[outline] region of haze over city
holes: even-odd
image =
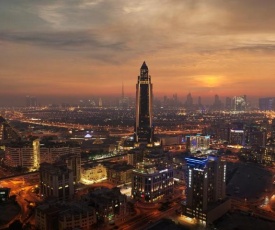
[[[176,94],[183,99],[190,91],[194,97],[201,96],[203,100],[212,99],[216,93],[221,97],[246,94],[250,98],[274,96],[275,70],[274,47],[275,37],[274,30],[275,14],[275,2],[266,0],[253,0],[231,1],[210,0],[206,1],[194,0],[183,1],[179,0],[123,1],[125,0],[107,1],[102,0],[32,1],[5,1],[0,2],[0,44],[1,48],[0,65],[0,105],[18,105],[21,97],[23,104],[25,95],[33,95],[39,98],[77,98],[95,96],[120,95],[122,83],[124,87],[125,95],[135,97],[135,86],[140,66],[144,60],[148,64],[154,85],[154,97]]]
[[[230,230],[234,229],[275,230],[275,57],[275,0],[138,0],[1,0],[0,5],[0,209],[0,230],[64,230],[68,229],[127,230]]]

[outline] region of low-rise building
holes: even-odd
[[[76,229],[89,230],[94,229],[93,226],[97,223],[95,209],[91,207],[86,203],[77,201],[79,202],[75,202],[68,204],[61,203],[55,202],[47,203],[40,205],[36,208],[35,214],[35,218],[36,228],[40,230],[49,230],[72,229]]]
[[[201,151],[209,149],[210,145],[210,136],[208,135],[202,135],[198,134],[196,135],[191,135],[186,136],[186,149],[192,153],[196,153],[197,151]]]
[[[137,149],[133,149],[129,151],[128,152],[127,154],[128,164],[135,166],[136,166],[136,164],[143,161],[143,150],[139,148],[135,148]]]
[[[107,138],[103,138],[97,137],[97,138],[89,140],[83,141],[81,145],[81,148],[83,152],[88,153],[94,153],[98,154],[102,153],[106,153],[115,152],[113,151],[117,150],[117,144],[116,139],[111,138],[105,139]]]
[[[40,148],[40,162],[43,163],[53,163],[59,160],[61,156],[68,155],[68,154],[79,155],[80,157],[81,151],[80,145],[75,142],[47,142],[43,143],[42,141]]]
[[[30,170],[35,170],[39,168],[40,160],[40,151],[39,140],[35,140],[31,142],[22,142],[24,141],[10,143],[6,145],[5,150],[5,163],[10,166],[13,167],[20,167],[27,168]]]
[[[40,194],[45,197],[55,197],[59,199],[60,200],[70,200],[72,197],[74,193],[73,171],[67,168],[66,165],[53,164],[43,163],[44,164],[41,164],[39,175],[40,173]]]
[[[160,200],[173,194],[174,184],[173,173],[173,169],[170,165],[164,164],[155,165],[149,162],[144,162],[137,164],[137,168],[133,170],[132,177],[132,197],[137,200],[148,203],[157,202]]]
[[[91,164],[86,164],[82,166],[81,167],[81,176],[83,180],[87,180],[93,182],[94,182],[106,179],[107,177],[107,171],[106,167],[102,164],[98,163],[89,163]]]
[[[131,182],[132,174],[132,172],[134,168],[132,165],[128,165],[125,161],[124,163],[120,163],[108,164],[106,165],[107,169],[107,180],[116,185],[120,185],[124,184],[129,183]]]
[[[93,225],[97,222],[96,217],[95,209],[89,206],[85,203],[84,202],[80,202],[70,206],[67,210],[60,212],[58,218],[58,223],[59,229],[74,229],[89,230],[94,229]]]
[[[116,187],[112,189],[104,188],[103,188],[92,191],[82,197],[83,201],[88,203],[88,205],[94,208],[96,212],[97,220],[103,222],[108,223],[112,223],[113,221],[125,219],[128,214],[129,214],[129,210],[127,204],[127,196],[122,194],[121,193],[119,188]]]
[[[62,210],[60,206],[54,205],[45,204],[37,207],[36,206],[35,213],[35,224],[37,229],[42,230],[58,230],[58,213]]]
[[[10,193],[11,188],[10,190],[10,188],[3,187],[5,188],[0,188],[0,203],[4,203],[4,202],[8,201]]]

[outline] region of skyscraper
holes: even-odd
[[[26,96],[26,107],[37,107],[37,98],[34,96]]]
[[[233,97],[232,103],[233,107],[232,109],[235,111],[245,111],[247,107],[247,100],[246,95],[242,95],[244,96],[237,96]]]
[[[214,102],[212,108],[214,110],[221,110],[222,108],[222,103],[218,95],[215,95],[214,98]]]
[[[138,81],[136,85],[136,116],[135,129],[134,136],[135,142],[145,144],[152,144],[153,142],[153,133],[154,133],[152,121],[152,90],[151,77],[148,73],[148,68],[145,62],[144,61],[140,69],[140,76],[138,76]]]
[[[212,222],[221,216],[229,210],[230,206],[230,201],[226,199],[225,193],[226,183],[226,166],[225,162],[220,159],[220,157],[212,156],[208,156],[208,158],[200,158],[190,157],[186,158],[187,166],[187,177],[186,198],[186,202],[183,206],[183,214],[189,217],[194,218],[201,224],[206,225]]]
[[[187,110],[192,110],[194,106],[193,101],[193,99],[191,93],[188,93],[186,99],[185,106]]]
[[[262,111],[270,110],[274,110],[275,108],[275,98],[273,97],[267,97],[265,98],[259,98],[259,109]]]
[[[226,97],[225,105],[225,109],[227,110],[231,110],[232,108],[232,99],[230,97]]]
[[[129,104],[129,98],[127,97],[125,97],[124,90],[124,85],[122,82],[122,91],[121,98],[119,100],[119,107],[123,109],[128,108]]]
[[[1,115],[0,118],[0,144],[1,142],[10,141],[17,141],[21,139],[21,138],[19,134]]]

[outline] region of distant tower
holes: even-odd
[[[220,110],[222,107],[222,103],[218,95],[215,95],[214,98],[214,102],[212,108],[212,109],[216,110]]]
[[[33,96],[26,96],[26,107],[37,107],[37,98]]]
[[[267,97],[265,98],[259,98],[259,109],[262,111],[270,110],[274,110],[275,108],[275,98],[273,97]]]
[[[225,106],[226,110],[231,110],[232,108],[232,99],[230,97],[226,97]]]
[[[102,104],[102,100],[103,99],[99,98],[99,104],[98,102],[99,107],[102,107],[103,103]]]
[[[122,82],[122,91],[121,98],[119,100],[119,104],[120,108],[124,108],[122,109],[128,108],[129,104],[129,98],[127,97],[125,97],[124,90],[124,85]]]
[[[193,107],[193,99],[191,93],[187,93],[189,94],[187,95],[185,105],[186,109],[192,109]]]
[[[247,100],[246,95],[242,95],[244,96],[237,96],[233,97],[232,103],[233,105],[233,110],[236,111],[245,111],[247,107]]]
[[[122,99],[124,99],[124,85],[122,81]]]
[[[202,106],[201,96],[199,96],[198,99],[198,105],[201,106]]]
[[[148,68],[145,62],[144,61],[140,69],[140,76],[138,76],[138,81],[136,85],[136,116],[135,131],[134,136],[135,142],[140,143],[152,144],[153,140],[153,131],[154,133],[152,122],[152,91],[151,76],[148,75]]]

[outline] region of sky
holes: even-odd
[[[16,103],[29,94],[38,98],[75,98],[111,95],[121,95],[123,83],[125,95],[134,97],[137,78],[142,63],[146,60],[153,85],[153,92],[155,97],[178,95],[184,99],[189,92],[195,97],[201,96],[202,100],[212,99],[216,93],[222,98],[246,94],[248,98],[275,96],[274,88],[275,82],[275,0],[138,0],[0,0],[0,105]]]

